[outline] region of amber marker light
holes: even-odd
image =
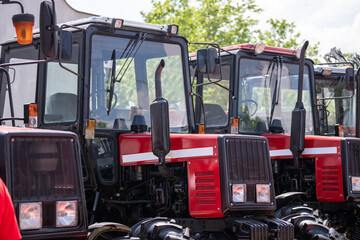
[[[32,43],[33,37],[34,16],[35,15],[29,14],[17,14],[12,17],[13,24],[16,30],[17,40],[19,44],[28,44]]]

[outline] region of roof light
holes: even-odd
[[[270,184],[256,184],[256,198],[258,203],[270,203]]]
[[[178,25],[168,25],[167,32],[168,34],[177,35],[178,31]]]
[[[65,227],[76,226],[78,223],[78,206],[76,201],[59,201],[57,202],[56,203],[56,226],[59,227]]]
[[[246,185],[244,184],[233,184],[232,187],[232,202],[245,202],[246,189]]]
[[[302,46],[300,46],[296,49],[295,54],[296,58],[299,59],[300,59],[301,52]]]
[[[260,42],[256,43],[254,47],[254,51],[256,55],[263,53],[264,49],[265,49],[265,45],[264,42]]]
[[[32,43],[33,38],[32,34],[33,34],[34,19],[34,15],[30,14],[17,14],[12,17],[13,24],[15,28],[17,37],[17,40],[19,44],[28,44]]]
[[[118,29],[122,28],[124,21],[123,19],[113,19],[112,22],[112,28],[116,28]]]
[[[324,76],[328,76],[332,74],[332,69],[323,69],[322,72],[323,77]]]
[[[42,227],[42,203],[40,202],[36,202],[32,203],[20,203],[19,208],[19,224],[20,230],[39,229],[43,228]]]

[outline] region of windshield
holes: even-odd
[[[355,136],[356,109],[355,107],[357,98],[353,97],[357,90],[352,88],[352,84],[346,84],[345,76],[337,75],[338,76],[332,75],[326,76],[320,75],[316,75],[315,78],[317,99],[319,105],[320,123],[320,127],[322,135],[335,135],[335,130],[337,125],[343,125],[343,132],[345,137],[350,136]]]
[[[147,126],[150,127],[150,105],[155,98],[155,71],[162,58],[166,63],[161,75],[163,97],[168,100],[169,104],[170,132],[188,132],[188,123],[185,100],[185,93],[183,77],[182,53],[180,45],[174,44],[137,40],[133,39],[95,35],[92,38],[91,66],[90,118],[96,119],[96,128],[130,130],[133,119],[135,115],[143,115],[145,119]],[[108,105],[110,93],[112,72],[116,77],[113,87],[113,95],[109,110]],[[129,46],[135,42],[134,51],[129,52]],[[112,59],[116,59],[114,64]]]
[[[297,99],[298,79],[298,74],[299,70],[298,65],[285,62],[278,58],[268,60],[248,59],[244,58],[240,60],[239,83],[239,103],[238,107],[239,121],[239,132],[244,133],[252,133],[259,134],[269,132],[269,131],[278,133],[282,132],[286,133],[290,133],[291,129],[291,115]],[[304,71],[303,96],[303,101],[306,112],[306,134],[313,134],[312,108],[311,105],[309,81],[309,71],[306,67]]]

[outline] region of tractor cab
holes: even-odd
[[[316,65],[314,69],[315,86],[316,90],[317,104],[319,110],[320,132],[323,135],[327,135],[347,137],[359,137],[359,132],[357,131],[359,127],[357,119],[358,107],[357,98],[358,92],[357,88],[359,76],[355,74],[353,64],[347,63],[343,67],[335,66],[339,64],[327,64]]]

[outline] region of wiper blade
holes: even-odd
[[[277,64],[276,63],[276,58],[274,58],[270,63],[267,70],[265,77],[265,88],[270,88],[271,90],[272,77],[274,70]],[[268,110],[269,110],[267,107],[266,112],[265,110],[267,120],[269,120],[268,125],[270,128],[270,119],[268,115]],[[269,76],[269,87],[267,84],[267,79]],[[272,112],[272,108],[271,107],[270,112]],[[268,106],[268,104],[265,105]]]
[[[281,81],[281,77],[282,71],[283,61],[282,57],[276,57],[276,75],[274,87],[274,91],[272,96],[272,100],[271,111],[269,122],[269,127],[272,125],[273,117],[276,104],[277,105],[278,105]]]
[[[125,61],[122,65],[120,70],[116,75],[116,49],[113,50],[111,60],[113,61],[112,64],[112,72],[111,76],[110,89],[108,89],[109,95],[107,106],[107,113],[109,116],[111,109],[111,105],[114,93],[114,88],[115,82],[119,82],[120,83],[127,70],[131,64],[135,56],[146,38],[146,33],[139,33],[138,39],[134,40],[130,40],[120,57],[120,59],[125,58]]]

